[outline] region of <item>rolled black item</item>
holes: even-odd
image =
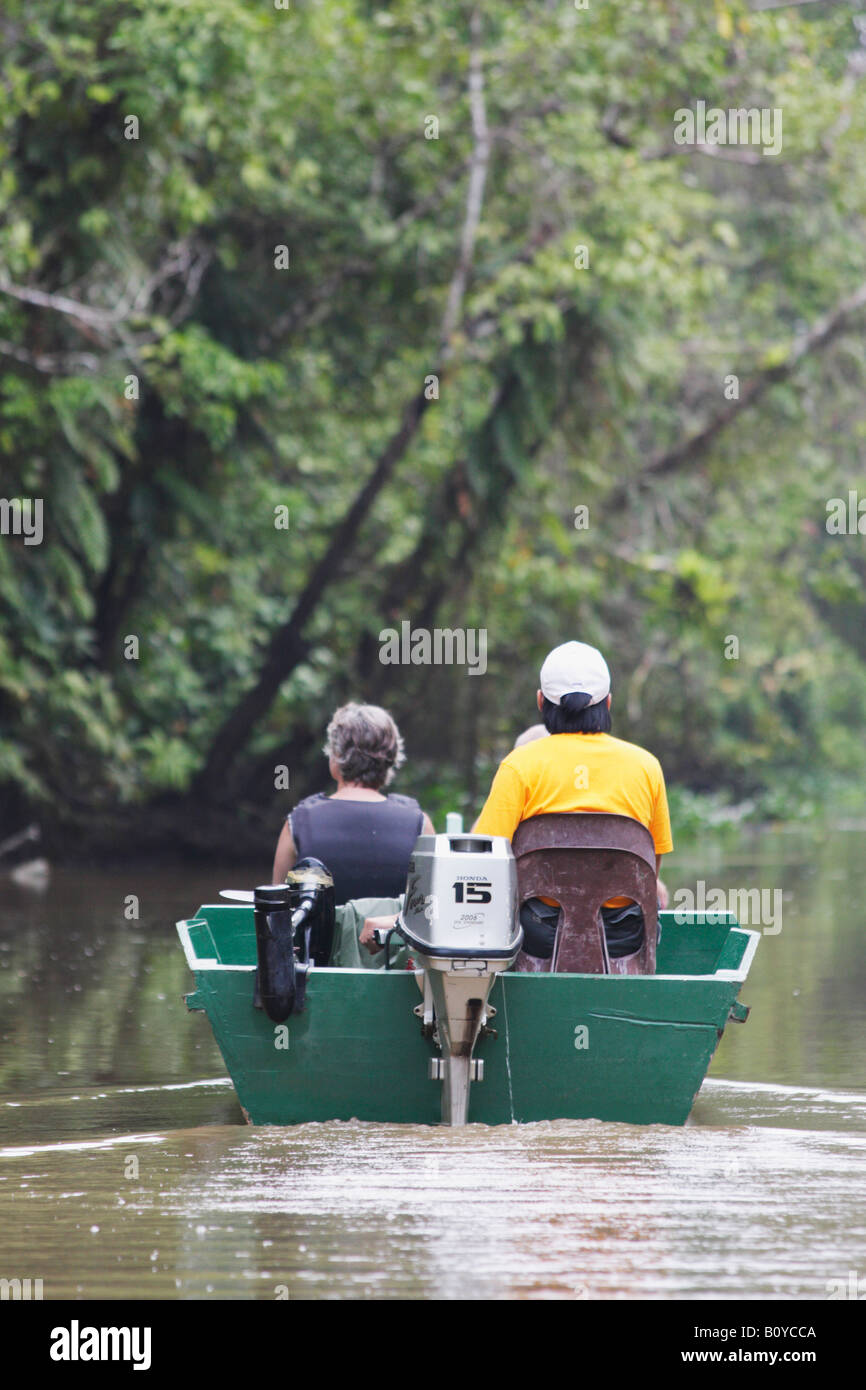
[[[303,1010],[308,974],[313,965],[328,965],[331,953],[335,924],[335,896],[333,880],[326,866],[315,858],[304,858],[289,871],[286,884],[260,886],[254,890],[254,913],[257,949],[257,970],[253,1005],[262,1008],[272,1021],[280,1023]]]
[[[254,890],[254,913],[258,966],[256,984],[256,993],[268,1017],[275,1022],[283,1022],[290,1016],[296,1003],[297,987],[294,942],[295,933],[289,885],[262,885]]]

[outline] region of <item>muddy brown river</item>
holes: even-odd
[[[236,868],[57,870],[43,894],[0,880],[0,1278],[41,1280],[44,1299],[597,1299],[828,1299],[866,1288],[866,1025],[866,824],[851,823],[814,832],[780,829],[677,852],[666,875],[670,887],[755,888],[781,893],[781,929],[764,934],[742,997],[753,1009],[747,1025],[728,1028],[686,1128],[566,1121],[461,1130],[339,1122],[282,1129],[246,1127],[204,1014],[187,1014],[181,995],[193,986],[172,925],[226,886],[248,886],[268,875],[264,861],[243,875]]]

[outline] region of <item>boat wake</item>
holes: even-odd
[[[107,1149],[120,1145],[128,1147],[132,1145],[166,1143],[166,1135],[150,1133],[148,1134],[124,1134],[98,1140],[74,1140],[44,1144],[35,1144],[0,1148],[0,1158],[12,1158],[29,1157],[52,1152],[71,1153]]]

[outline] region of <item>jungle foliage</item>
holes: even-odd
[[[387,704],[405,732],[410,760],[397,789],[416,792],[433,813],[479,807],[491,769],[534,714],[537,667],[549,646],[574,635],[603,647],[614,673],[614,732],[650,746],[683,792],[775,800],[782,812],[866,771],[866,632],[862,620],[864,536],[827,532],[827,500],[857,489],[864,432],[866,50],[849,3],[757,9],[735,0],[513,6],[324,0],[284,9],[250,0],[6,0],[0,22],[0,494],[44,500],[44,542],[0,536],[0,769],[4,830],[38,817],[57,842],[142,831],[168,844],[211,835],[209,812],[258,828],[322,781],[321,738],[331,708],[351,697]],[[487,630],[488,670],[382,665],[379,632],[402,623]],[[783,147],[676,145],[675,111],[697,105],[781,111]],[[291,793],[274,791],[275,768],[290,768]]]

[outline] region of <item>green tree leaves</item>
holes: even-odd
[[[320,728],[333,702],[360,693],[393,706],[409,734],[413,775],[453,796],[459,764],[474,787],[532,714],[535,668],[547,647],[574,633],[606,645],[615,674],[617,731],[649,744],[683,783],[752,794],[776,775],[833,754],[820,703],[832,670],[845,720],[866,701],[857,596],[863,559],[823,529],[825,499],[854,485],[864,421],[858,310],[833,335],[809,334],[863,280],[864,94],[853,75],[860,40],[845,6],[758,12],[731,0],[707,9],[655,0],[638,7],[485,5],[479,55],[489,150],[476,226],[467,238],[468,190],[479,172],[478,92],[469,93],[470,36],[465,7],[327,0],[283,11],[238,0],[58,1],[43,15],[9,0],[0,23],[0,492],[45,498],[45,544],[0,537],[2,778],[63,816],[71,758],[82,804],[185,794],[301,604],[290,653],[234,744],[219,782],[264,806],[273,791],[257,764],[291,738],[300,780],[317,777]],[[380,669],[374,634],[399,617],[488,628],[491,678]],[[784,113],[783,153],[674,145],[674,113],[701,100],[724,108],[768,104]],[[460,309],[445,351],[441,345],[447,303]],[[130,632],[142,639],[137,662],[122,649]],[[726,635],[740,637],[740,658],[723,656]],[[575,506],[589,507],[589,527],[573,528]],[[414,409],[431,375],[439,394]],[[430,699],[450,715],[430,722]]]

